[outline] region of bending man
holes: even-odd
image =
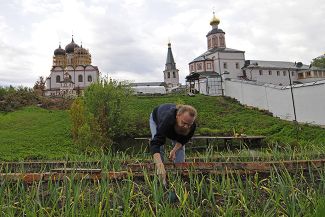
[[[154,109],[150,116],[150,120],[149,120],[152,139],[150,145],[154,160],[157,170],[157,174],[161,176],[164,186],[166,183],[166,173],[163,162],[164,160],[164,145],[166,141],[166,137],[172,140],[173,148],[169,154],[169,159],[177,163],[185,162],[185,144],[190,140],[194,133],[196,128],[195,120],[197,116],[197,110],[191,106],[187,105],[163,104]]]

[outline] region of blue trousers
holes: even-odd
[[[184,145],[176,151],[176,157],[174,161],[174,163],[181,163],[185,162],[185,145]],[[157,126],[153,119],[152,114],[151,112],[149,120],[151,134],[153,139],[157,132]],[[162,161],[164,162],[164,156],[165,152],[164,145],[161,145],[160,148],[160,153]],[[176,145],[176,141],[172,140],[172,145],[174,146]]]

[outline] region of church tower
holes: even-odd
[[[216,17],[214,11],[213,13],[213,17],[211,21],[210,22],[211,27],[212,25],[212,30],[208,32],[207,36],[206,34],[207,40],[208,50],[215,48],[226,48],[225,37],[225,32],[221,29],[218,28],[219,23],[220,25],[220,20]]]
[[[174,87],[179,86],[179,71],[180,70],[176,69],[176,64],[174,60],[171,48],[171,44],[169,41],[168,46],[167,59],[166,61],[164,73],[164,81],[167,85],[169,87]]]

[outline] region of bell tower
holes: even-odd
[[[179,71],[176,67],[176,64],[174,60],[173,54],[172,53],[171,44],[169,41],[168,46],[167,59],[166,61],[164,73],[164,81],[167,85],[169,87],[174,87],[179,86]]]
[[[206,35],[207,39],[207,44],[208,50],[215,48],[226,48],[225,36],[225,32],[217,26],[220,24],[220,20],[216,17],[214,11],[213,13],[213,17],[210,22],[211,27],[212,25],[212,30]]]

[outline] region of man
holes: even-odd
[[[149,120],[152,139],[150,145],[151,150],[157,170],[157,174],[161,176],[164,186],[166,183],[166,173],[163,162],[164,160],[163,156],[164,154],[164,145],[167,138],[171,139],[174,146],[169,155],[169,159],[177,163],[185,162],[185,144],[190,140],[194,133],[196,128],[195,120],[197,116],[197,110],[191,106],[187,105],[163,104],[154,109],[150,116],[150,120]]]

